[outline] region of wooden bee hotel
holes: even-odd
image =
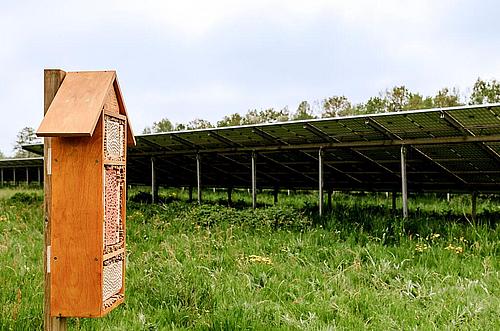
[[[47,104],[45,116],[37,132],[38,136],[45,137],[45,171],[50,187],[50,196],[46,196],[46,222],[51,221],[46,237],[46,303],[51,317],[102,317],[123,302],[125,289],[126,191],[126,146],[135,143],[115,71],[75,72],[63,72],[63,78],[51,102]]]

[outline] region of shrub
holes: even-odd
[[[17,203],[28,204],[38,203],[43,201],[43,196],[39,194],[32,192],[33,193],[21,192],[17,192],[9,198],[9,201],[13,203]]]

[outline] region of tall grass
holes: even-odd
[[[224,192],[204,192],[204,206],[186,202],[188,192],[179,190],[160,191],[166,204],[153,205],[129,201],[128,220],[128,259],[126,303],[102,319],[71,319],[69,327],[74,330],[163,330],[176,329],[223,330],[246,329],[270,330],[333,329],[466,329],[491,330],[500,329],[500,228],[494,220],[498,217],[494,200],[481,198],[479,212],[489,220],[473,227],[467,220],[467,199],[454,195],[450,204],[440,202],[436,196],[413,197],[410,220],[403,221],[388,209],[391,202],[382,194],[354,196],[335,194],[333,209],[320,219],[316,210],[316,196],[302,193],[280,194],[279,205],[273,206],[272,194],[259,194],[260,208],[254,211],[245,207],[252,203],[246,191],[233,192],[234,207],[227,207]],[[0,203],[0,329],[35,329],[41,327],[42,290],[42,211],[40,201],[34,198],[23,203],[8,193]]]

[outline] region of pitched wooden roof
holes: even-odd
[[[90,71],[86,72],[68,72],[65,77],[40,126],[37,131],[37,135],[41,137],[55,137],[92,136],[96,127],[109,91],[114,88],[118,101],[120,114],[127,116],[126,110],[117,79],[116,71]],[[127,120],[128,140],[128,144],[135,144],[135,139],[130,124]]]

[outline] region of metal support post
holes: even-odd
[[[396,197],[397,199],[396,192],[397,191],[392,191],[392,213],[395,214],[396,212],[397,207],[396,202]]]
[[[477,192],[475,191],[473,191],[471,195],[471,214],[472,220],[475,224],[477,220]]]
[[[152,157],[151,160],[151,187],[152,203],[157,203],[158,201],[158,187],[157,178],[156,165],[156,161],[154,157]]]
[[[4,185],[4,170],[2,167],[0,170],[0,183],[3,188]]]
[[[256,183],[256,153],[254,152],[252,152],[251,161],[251,169],[252,175],[251,173],[251,178],[252,184],[251,182],[252,188],[251,186],[252,192],[252,208],[255,209],[257,204],[256,197],[257,192]]]
[[[328,206],[328,210],[332,211],[332,190],[328,190],[327,193]]]
[[[232,204],[232,192],[233,188],[232,187],[228,187],[227,190],[227,194],[228,206],[231,206]]]
[[[319,185],[318,190],[319,188],[319,216],[321,217],[323,214],[323,190],[324,186],[323,179],[323,152],[322,148],[320,148],[318,154],[319,177],[318,179]]]
[[[403,218],[407,219],[408,215],[408,197],[407,184],[407,180],[406,163],[407,149],[405,145],[401,145],[401,174],[402,186]]]
[[[279,188],[277,187],[275,187],[273,191],[273,201],[275,205],[278,204],[278,198]]]
[[[13,180],[15,186],[16,184],[16,168],[13,168]]]
[[[28,187],[29,183],[29,169],[27,166],[25,170],[26,172],[26,184]]]
[[[193,187],[191,186],[189,186],[188,191],[188,201],[191,202],[192,202],[193,198]]]
[[[196,162],[197,180],[197,200],[199,205],[201,205],[202,198],[201,189],[202,189],[201,182],[201,158],[199,153],[197,153],[196,156]]]
[[[39,167],[37,167],[37,180],[39,186],[41,183],[41,171]]]

